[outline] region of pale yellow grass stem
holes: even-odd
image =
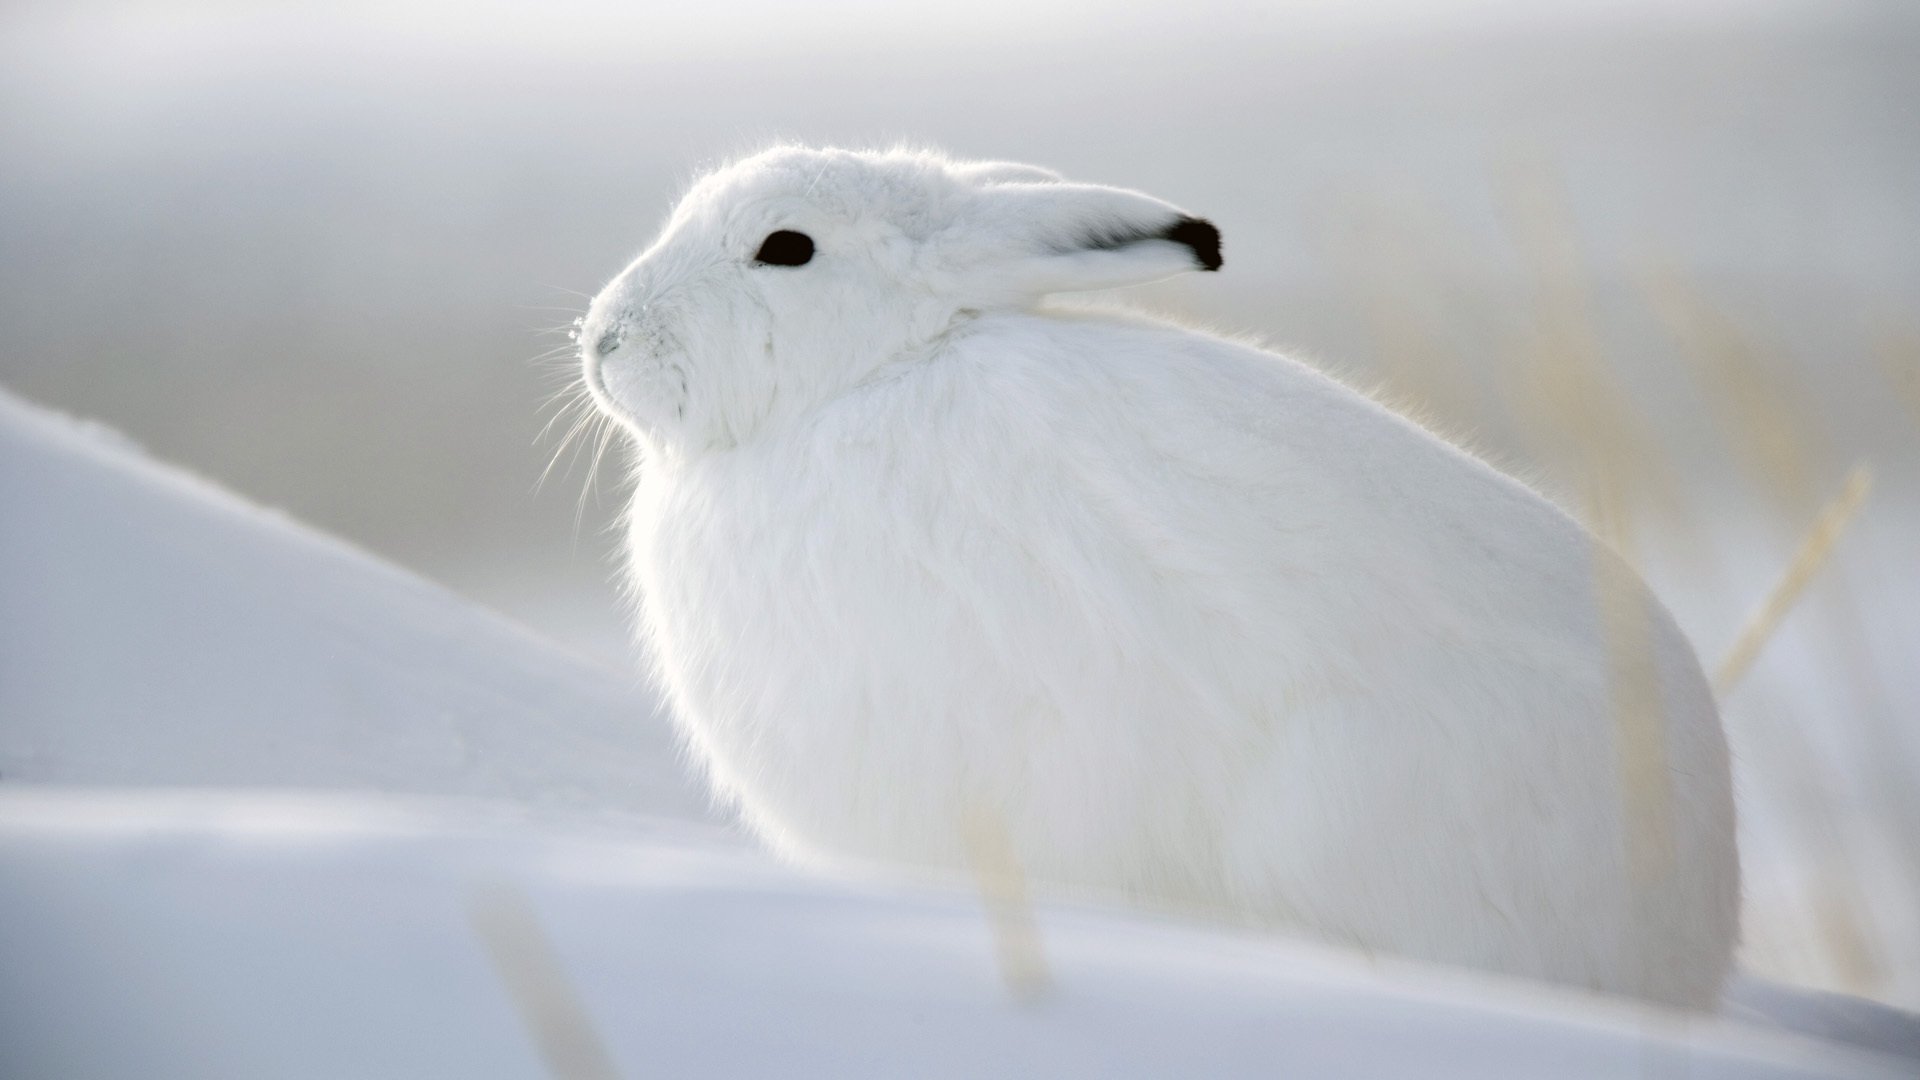
[[[1838,497],[1822,511],[1784,576],[1750,617],[1714,673],[1713,683],[1717,692],[1723,699],[1744,675],[1814,575],[1821,568],[1863,504],[1871,489],[1872,471],[1864,462],[1852,468]]]
[[[518,889],[501,883],[476,892],[469,905],[469,918],[551,1076],[559,1080],[616,1080],[617,1072],[559,958],[525,895]]]
[[[968,858],[984,902],[1002,976],[1015,998],[1025,1003],[1037,1000],[1050,986],[1050,977],[1022,870],[1004,819],[995,812],[976,810],[967,815],[964,840]]]
[[[1886,334],[1881,344],[1880,353],[1884,369],[1898,396],[1916,422],[1920,424],[1920,331],[1904,328]]]
[[[1669,494],[1670,474],[1613,373],[1594,316],[1577,237],[1558,176],[1547,162],[1522,160],[1512,174],[1511,209],[1516,236],[1538,280],[1543,341],[1521,385],[1527,389],[1517,414],[1532,424],[1536,438],[1559,449],[1563,463],[1582,479],[1583,517],[1597,538],[1593,557],[1595,602],[1609,665],[1609,688],[1616,740],[1628,866],[1635,879],[1646,884],[1662,877],[1673,867],[1672,798],[1665,711],[1652,648],[1652,617],[1635,569],[1631,494]]]
[[[1782,500],[1794,515],[1804,514],[1815,498],[1814,469],[1826,455],[1806,421],[1792,389],[1781,384],[1785,365],[1764,351],[1727,316],[1709,303],[1698,287],[1673,264],[1657,264],[1648,275],[1646,294],[1708,390],[1707,399],[1720,416],[1720,427],[1745,464],[1766,481],[1769,493]]]

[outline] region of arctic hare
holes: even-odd
[[[642,460],[627,544],[640,631],[688,741],[716,788],[775,849],[803,860],[845,856],[960,868],[975,814],[1003,822],[1022,866],[1035,880],[1362,947],[1704,1008],[1715,1002],[1737,935],[1738,875],[1727,750],[1708,684],[1671,618],[1600,544],[1536,493],[1339,383],[1281,355],[1142,317],[1049,309],[1047,295],[1138,283],[1222,265],[1216,228],[1161,200],[1017,164],[787,146],[732,163],[694,184],[653,244],[594,299],[580,329],[585,379],[597,403],[632,435]],[[1650,637],[1665,736],[1654,735],[1660,858],[1637,860],[1595,579],[1621,580]]]

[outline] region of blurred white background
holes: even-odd
[[[1210,217],[1224,229],[1226,272],[1136,291],[1137,302],[1265,339],[1392,394],[1578,507],[1591,470],[1608,468],[1627,493],[1630,541],[1711,666],[1855,461],[1873,465],[1877,484],[1865,513],[1726,709],[1742,764],[1751,871],[1770,905],[1754,922],[1761,967],[1825,985],[1920,1001],[1919,891],[1920,535],[1920,7],[1895,0],[1612,2],[975,3],[949,11],[861,0],[716,3],[12,4],[0,16],[0,380],[21,395],[118,426],[163,456],[359,543],[615,664],[626,656],[611,580],[618,484],[602,483],[575,524],[583,463],[535,488],[554,446],[538,439],[550,386],[530,360],[644,244],[684,183],[701,168],[773,141],[936,144],[961,155],[1034,160],[1077,178],[1139,187]],[[1602,419],[1610,451],[1582,459],[1536,374],[1577,353],[1598,362],[1608,394],[1577,403]]]

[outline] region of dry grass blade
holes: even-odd
[[[1628,516],[1636,502],[1650,502],[1675,511],[1683,504],[1672,481],[1673,472],[1625,388],[1617,379],[1601,335],[1578,238],[1560,176],[1546,161],[1522,158],[1510,169],[1506,210],[1514,237],[1536,284],[1540,338],[1513,380],[1515,398],[1511,411],[1533,443],[1570,476],[1580,478],[1585,522],[1618,550],[1630,556],[1632,523]]]
[[[1773,499],[1784,520],[1798,524],[1816,512],[1824,495],[1815,479],[1831,466],[1834,451],[1807,411],[1808,394],[1789,383],[1794,367],[1787,359],[1711,303],[1702,288],[1673,264],[1657,265],[1648,276],[1648,297],[1700,377],[1729,447]],[[1819,620],[1820,640],[1812,645],[1826,665],[1843,674],[1852,704],[1845,722],[1869,745],[1898,746],[1904,717],[1893,703],[1895,696],[1873,659],[1867,622],[1845,575],[1831,574],[1808,617]],[[1889,817],[1920,824],[1920,801],[1894,755],[1876,755],[1861,776],[1846,782],[1832,780],[1808,797],[1801,811],[1816,839],[1807,840],[1808,848],[1843,861],[1858,839],[1839,829],[1837,806],[1863,795]],[[1821,957],[1840,985],[1857,990],[1870,985],[1877,965],[1868,946],[1872,916],[1854,885],[1836,880],[1809,909],[1826,946]],[[1895,388],[1920,417],[1920,370],[1910,352],[1906,380],[1902,378],[1898,329],[1885,334],[1884,361]],[[1740,676],[1737,670],[1721,672],[1723,695]],[[1753,661],[1750,653],[1727,661],[1741,669]],[[1746,647],[1757,651],[1761,639],[1755,637]],[[1804,761],[1785,767],[1805,772]]]
[[[1861,895],[1857,874],[1850,871],[1826,881],[1815,897],[1814,912],[1827,960],[1834,970],[1834,976],[1841,985],[1861,994],[1871,994],[1885,984],[1887,973],[1880,960],[1876,939],[1864,915],[1869,906]]]
[[[1897,394],[1916,422],[1920,424],[1920,331],[1902,329],[1885,334],[1880,350],[1884,369]]]
[[[964,840],[969,861],[984,900],[1001,973],[1016,1001],[1033,1002],[1049,988],[1050,978],[1022,871],[1003,817],[989,811],[977,811],[967,814]]]
[[[477,891],[470,902],[469,917],[551,1075],[558,1080],[613,1080],[619,1075],[566,974],[565,969],[524,894],[511,886],[496,885]]]
[[[1780,384],[1785,366],[1766,354],[1723,313],[1708,303],[1703,294],[1677,267],[1663,263],[1652,270],[1646,291],[1650,302],[1710,390],[1706,398],[1720,414],[1722,429],[1741,457],[1767,482],[1769,491],[1783,498],[1795,517],[1804,513],[1814,500],[1813,468],[1826,456],[1794,403],[1794,394]]]
[[[1723,699],[1747,671],[1786,614],[1826,560],[1870,493],[1872,478],[1870,468],[1862,462],[1851,470],[1839,496],[1823,510],[1783,577],[1748,620],[1725,657],[1715,669],[1713,681],[1716,691]]]
[[[1529,425],[1536,443],[1556,450],[1563,466],[1581,479],[1584,519],[1597,538],[1593,554],[1594,598],[1609,669],[1609,691],[1618,757],[1628,867],[1637,882],[1649,883],[1667,874],[1673,863],[1672,797],[1665,710],[1652,645],[1652,616],[1634,570],[1633,495],[1652,496],[1670,505],[1678,501],[1665,466],[1624,388],[1616,381],[1598,330],[1575,229],[1558,174],[1542,161],[1521,161],[1512,174],[1510,212],[1516,237],[1538,281],[1542,339],[1533,365],[1521,374],[1516,417]]]
[[[1673,869],[1676,850],[1673,841],[1673,795],[1667,744],[1668,724],[1653,645],[1653,620],[1647,597],[1630,565],[1596,543],[1594,580],[1595,602],[1608,663],[1608,684],[1623,805],[1626,855],[1632,880],[1644,885],[1660,880]]]

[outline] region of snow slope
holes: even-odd
[[[538,829],[447,807],[353,798],[117,795],[41,789],[0,796],[0,1066],[7,1077],[536,1077],[544,1064],[509,981],[539,983],[542,967],[557,968],[548,997],[577,1000],[578,1058],[610,1065],[578,1075],[756,1077],[1380,1077],[1549,1078],[1911,1077],[1913,1064],[1720,1021],[1688,1021],[1637,1008],[1249,936],[1223,934],[1093,910],[1043,907],[1037,917],[1051,988],[1025,1005],[1002,986],[982,912],[963,894],[802,877],[741,848],[663,826],[614,832]]]
[[[701,817],[706,808],[675,759],[665,719],[633,675],[612,673],[576,659],[483,609],[342,544],[144,457],[117,435],[44,412],[0,391],[0,729],[0,780],[56,783],[324,787],[508,799],[544,805]]]
[[[122,440],[0,395],[0,932],[0,1077],[510,1077],[542,1075],[1209,1076],[1912,1076],[1920,1059],[1920,1024],[1867,1003],[1745,986],[1729,1020],[1689,1020],[1619,1002],[1082,907],[1041,905],[1036,918],[1053,988],[1025,1005],[999,978],[988,923],[969,892],[910,887],[875,876],[826,880],[777,867],[719,826],[681,770],[660,712],[632,680],[578,661],[459,598],[146,459]],[[1852,1040],[1856,1048],[1763,1027],[1782,1025]]]

